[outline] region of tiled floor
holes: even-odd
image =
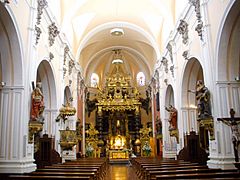
[[[105,178],[105,180],[139,180],[133,168],[134,167],[132,167],[128,165],[123,165],[119,164],[121,165],[113,164],[115,165],[109,165],[109,169],[107,174]]]

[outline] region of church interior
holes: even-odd
[[[195,179],[240,179],[240,38],[240,0],[88,0],[0,0],[0,179],[61,179],[120,180]]]

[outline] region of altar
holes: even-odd
[[[116,159],[121,159],[128,160],[129,158],[129,152],[128,151],[120,150],[109,150],[109,160]]]
[[[128,163],[129,161],[129,152],[127,148],[126,138],[125,136],[117,135],[118,136],[113,136],[110,138],[110,142],[109,146],[110,148],[108,154],[109,162],[116,163]]]

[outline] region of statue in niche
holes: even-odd
[[[171,105],[168,106],[170,107],[165,107],[165,108],[169,113],[169,124],[170,122],[169,130],[176,130],[177,128],[177,109]]]
[[[198,80],[197,83],[196,91],[192,90],[188,90],[188,92],[190,92],[195,93],[197,102],[198,118],[198,119],[202,119],[211,118],[212,116],[211,112],[210,97],[210,92],[206,86],[204,84],[202,80]]]
[[[31,121],[37,121],[42,122],[44,121],[44,117],[42,115],[45,108],[44,103],[44,97],[41,91],[41,82],[37,82],[36,87],[33,91],[31,95]]]

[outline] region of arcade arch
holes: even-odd
[[[18,108],[27,105],[26,99],[24,96],[24,84],[23,73],[24,71],[23,62],[21,37],[19,35],[18,28],[11,13],[6,9],[2,3],[0,3],[0,72],[0,133],[0,172],[7,173],[5,172],[20,173],[24,171],[27,172],[34,170],[35,166],[32,161],[33,160],[28,160],[26,149],[27,140],[28,129],[27,127],[29,119],[25,118],[27,113],[29,118],[29,111],[25,108]]]
[[[43,114],[45,118],[43,132],[45,132],[49,134],[56,134],[55,119],[57,116],[58,111],[57,108],[57,96],[56,85],[52,67],[51,66],[48,61],[44,60],[42,60],[37,69],[37,73],[36,82],[41,82],[42,84],[42,91],[44,98],[44,103],[45,107],[44,114]]]
[[[189,133],[190,131],[194,131],[198,133],[200,136],[200,143],[201,147],[205,149],[207,152],[209,149],[209,140],[208,131],[203,127],[199,127],[197,120],[197,104],[198,106],[196,99],[196,87],[197,81],[201,80],[204,85],[204,80],[203,69],[201,64],[199,60],[193,57],[188,60],[188,61],[185,67],[182,83],[182,97],[181,95],[182,109],[181,107],[182,113],[181,119],[183,129],[180,129],[180,135],[185,133]]]

